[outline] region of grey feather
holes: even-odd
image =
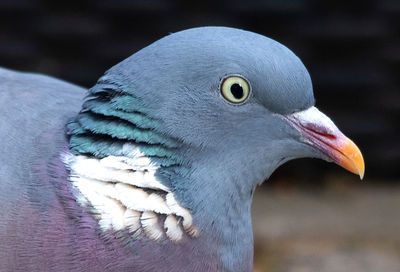
[[[0,256],[0,261],[15,258],[12,243],[22,244],[17,235],[2,236],[12,223],[21,223],[24,219],[15,207],[22,202],[41,211],[42,217],[34,230],[43,235],[42,228],[50,225],[52,212],[68,221],[64,229],[70,230],[58,245],[53,245],[55,239],[45,240],[63,253],[48,259],[49,267],[58,263],[64,271],[83,271],[84,267],[95,269],[107,265],[105,270],[162,271],[252,271],[253,243],[250,209],[254,188],[269,177],[277,167],[288,160],[303,157],[317,157],[321,154],[298,140],[302,136],[283,119],[283,115],[306,109],[314,105],[311,79],[300,59],[278,42],[257,34],[241,30],[221,27],[205,27],[187,30],[170,35],[148,46],[110,69],[87,94],[84,103],[85,89],[44,76],[0,70],[0,137],[4,140],[0,146],[1,188],[0,193],[1,213],[0,234],[0,244],[8,244],[9,255]],[[174,192],[175,198],[192,212],[194,223],[200,231],[200,237],[180,246],[137,240],[120,233],[98,234],[94,219],[86,210],[80,209],[68,188],[67,170],[60,162],[59,155],[69,147],[73,153],[101,157],[109,155],[127,155],[123,149],[125,143],[135,144],[158,166],[157,177]],[[251,88],[250,98],[241,105],[232,105],[221,96],[220,85],[224,77],[238,74],[249,81]],[[23,258],[20,266],[28,269],[47,268],[33,252],[33,259]],[[32,247],[41,247],[43,243],[32,241]],[[32,251],[23,249],[24,257]]]

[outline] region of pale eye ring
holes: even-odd
[[[224,98],[229,102],[235,104],[240,104],[247,100],[250,94],[250,86],[247,80],[240,76],[235,75],[233,76],[229,76],[223,79],[220,88],[221,93]]]

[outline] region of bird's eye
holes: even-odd
[[[235,104],[239,104],[243,102],[249,97],[250,91],[250,87],[248,82],[243,78],[239,76],[231,76],[224,79],[223,80],[221,85],[220,90],[224,98],[230,102]]]

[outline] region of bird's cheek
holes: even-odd
[[[323,154],[332,161],[351,172],[359,175],[361,179],[363,178],[365,169],[363,157],[358,147],[338,129],[332,121],[315,107],[310,107],[309,109],[289,115],[285,116],[291,125],[301,133],[303,141]]]

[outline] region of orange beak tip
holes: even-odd
[[[365,168],[364,160],[361,152],[357,146],[349,139],[343,135],[344,138],[342,142],[337,148],[336,152],[337,160],[334,159],[335,162],[347,170],[355,174],[358,174],[361,180],[364,178]]]

